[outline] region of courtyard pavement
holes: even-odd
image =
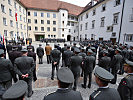
[[[32,97],[28,98],[25,99],[27,100],[43,100],[44,96],[57,90],[58,88],[57,83],[57,79],[55,74],[55,79],[53,80],[51,80],[51,74],[52,66],[51,64],[47,64],[46,59],[46,55],[44,55],[43,60],[43,64],[38,64],[38,57],[37,60],[37,67],[36,65],[37,69],[37,74],[38,80],[35,82],[33,82],[33,87],[34,95],[33,93]],[[93,74],[92,81],[92,85],[90,89],[88,88],[84,89],[81,87],[82,81],[83,83],[83,78],[80,78],[79,80],[78,87],[77,91],[80,91],[81,95],[82,93],[83,100],[89,100],[89,97],[92,92],[98,88],[98,87],[95,82],[94,76]],[[116,88],[117,90],[118,84],[120,81],[125,75],[125,74],[123,75],[118,75],[118,80],[116,84],[115,85],[109,84],[109,87]],[[42,44],[42,47],[44,47],[44,49],[46,44],[45,43],[37,42],[33,42],[32,44],[35,48],[35,49],[40,45],[38,44]],[[54,44],[54,43],[49,43],[53,50]],[[64,44],[62,43],[60,43],[60,45],[62,48]],[[60,67],[61,65],[61,59],[60,61]],[[66,44],[70,44],[69,42]]]

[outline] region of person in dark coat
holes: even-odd
[[[116,56],[115,54],[111,62],[111,66],[110,64],[112,71],[113,76],[114,74],[114,78],[111,83],[114,84],[116,83],[117,79],[117,73],[120,68],[121,65],[122,67],[122,63],[123,59],[122,55],[120,55],[121,50],[117,48],[115,52]]]
[[[43,62],[44,50],[41,46],[43,45],[39,44],[39,46],[36,51],[39,59],[39,64],[43,64]]]
[[[110,72],[110,68],[111,58],[106,55],[108,55],[108,51],[104,51],[103,53],[103,57],[99,60],[99,64],[98,65],[103,67],[105,69]]]
[[[32,48],[32,52],[36,51],[35,50],[33,45],[30,45],[33,43],[29,42],[29,45],[27,46],[27,50],[30,46]]]
[[[67,49],[68,50],[64,51],[64,56],[63,54],[64,58],[63,56],[64,60],[65,67],[68,67],[69,69],[70,65],[70,58],[72,57],[73,53],[70,49],[70,46],[68,44]]]
[[[51,80],[54,80],[54,77],[55,67],[57,72],[58,72],[60,59],[61,58],[60,54],[61,56],[61,52],[57,49],[58,45],[57,46],[55,43],[54,48],[51,52],[50,56],[51,56],[52,65],[52,69]]]
[[[80,50],[77,48],[76,47],[74,51],[75,55],[70,58],[70,68],[74,75],[74,83],[73,90],[75,90],[76,92],[79,76],[80,78],[80,73],[82,61],[82,57],[77,55],[80,53]]]
[[[114,78],[114,76],[106,70],[101,67],[96,67],[94,74],[95,76],[95,80],[97,84],[99,87],[99,88],[90,95],[90,99],[88,100],[121,100],[120,96],[117,90],[113,88],[109,88],[108,85],[110,81]]]
[[[10,60],[4,58],[4,50],[2,49],[0,49],[0,85],[6,89],[8,89],[12,84],[12,79],[14,79],[14,71],[13,66]]]
[[[18,50],[19,51],[23,50],[22,49],[22,46],[20,41],[18,41],[18,46],[17,44]]]
[[[11,50],[12,52],[12,45],[10,40],[9,42],[6,46],[7,52],[8,54]]]
[[[33,52],[32,47],[28,47],[28,52],[27,56],[29,57],[33,57],[35,64],[36,66],[36,53]],[[34,83],[37,79],[36,72],[36,67],[33,72],[33,77]]]
[[[124,70],[128,75],[123,78],[119,84],[118,89],[117,89],[121,97],[121,100],[133,100],[133,62],[128,60],[126,60],[124,66]]]
[[[130,49],[129,56],[129,60],[133,62],[133,46],[131,46]]]
[[[83,100],[82,96],[81,96],[80,92],[76,91],[73,91],[73,90],[69,88],[72,83],[74,82],[74,78],[73,74],[70,69],[66,67],[61,67],[63,68],[60,68],[57,74],[58,84],[59,89],[56,90],[58,91],[48,94],[50,95],[46,95],[43,100]]]
[[[27,49],[23,49],[21,50],[22,54],[22,57],[16,58],[14,64],[14,69],[17,74],[18,74],[19,78],[19,80],[25,80],[23,81],[27,82],[28,86],[28,97],[31,97],[33,93],[32,89],[32,85],[33,73],[34,68],[35,70],[35,66],[34,59],[31,57],[27,57],[27,53],[28,53]]]
[[[2,100],[24,100],[27,89],[27,87],[28,87],[26,82],[22,80],[19,80],[18,82],[14,84],[6,91],[5,92],[2,97]]]
[[[64,46],[61,50],[62,56],[62,66],[61,67],[65,66],[64,57],[64,53],[67,49],[67,44],[64,44]]]
[[[91,88],[92,72],[95,66],[95,58],[96,57],[92,56],[93,52],[91,49],[88,49],[88,53],[86,57],[85,56],[84,65],[84,84],[81,85],[83,86],[81,87],[86,88],[86,86],[88,75],[89,77],[88,88]]]
[[[73,47],[72,45],[71,50],[72,51],[74,52],[75,48],[79,48],[76,46],[76,43],[73,43]]]

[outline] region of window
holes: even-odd
[[[44,24],[44,20],[41,20],[41,24]]]
[[[56,21],[53,21],[53,25],[56,25]]]
[[[24,17],[23,16],[24,22],[26,22],[26,18]]]
[[[85,40],[87,40],[87,34],[85,34]]]
[[[28,16],[30,16],[30,12],[28,12]]]
[[[37,12],[34,12],[34,16],[37,16]]]
[[[113,30],[113,26],[107,26],[107,32],[112,32]]]
[[[50,13],[47,13],[47,18],[50,18]]]
[[[88,17],[88,13],[86,13],[86,20]]]
[[[50,20],[47,20],[47,24],[50,24]]]
[[[69,29],[69,34],[71,31],[71,29]]]
[[[64,29],[61,30],[64,32]]]
[[[102,4],[102,11],[105,11],[106,9],[106,4]]]
[[[12,11],[13,10],[9,9],[9,15],[12,16]]]
[[[133,22],[133,7],[132,10],[130,11],[132,11],[130,15],[129,21],[132,22]]]
[[[113,34],[112,32],[112,37],[115,37],[116,35],[115,31]]]
[[[28,19],[28,23],[31,23],[31,19]]]
[[[4,30],[4,36],[7,36],[7,30]]]
[[[13,37],[13,31],[11,31],[10,34],[11,37]]]
[[[44,17],[44,13],[41,13],[41,17]]]
[[[57,28],[53,27],[53,31],[56,31],[56,29]]]
[[[34,19],[34,23],[37,24],[37,19]]]
[[[44,31],[44,27],[41,27],[41,31]]]
[[[38,27],[35,27],[35,31],[38,31]]]
[[[118,21],[119,13],[115,13],[117,14],[114,14],[113,23],[114,24],[118,24]]]
[[[70,22],[68,21],[67,25],[70,26]]]
[[[50,35],[47,36],[50,38]]]
[[[75,17],[71,16],[71,20],[74,20],[74,18]]]
[[[82,31],[82,23],[80,26],[80,31]]]
[[[14,2],[14,8],[18,8],[16,6],[16,2]]]
[[[53,18],[56,18],[56,14],[53,14]]]
[[[88,27],[88,23],[89,22],[85,23],[85,28],[87,31]]]
[[[53,36],[56,37],[56,35]]]
[[[62,37],[64,37],[64,34],[62,34]]]
[[[126,42],[133,42],[133,34],[127,34],[126,37]]]
[[[47,31],[50,31],[50,27],[47,27]]]
[[[64,25],[64,21],[62,21],[63,26]]]
[[[18,30],[18,22],[16,22],[16,27]]]
[[[25,9],[23,9],[23,13],[25,16]]]
[[[71,25],[74,26],[74,22],[72,22]]]
[[[64,18],[64,13],[62,15]]]
[[[95,25],[95,20],[93,20],[92,23],[92,29],[94,29]]]
[[[102,17],[101,20],[101,27],[104,27],[105,19],[105,17]]]
[[[21,13],[21,6],[19,6],[19,10]]]
[[[77,30],[74,30],[74,34],[76,31]]]
[[[50,36],[53,37],[53,35]]]
[[[22,24],[20,24],[20,28],[22,29]]]
[[[120,1],[122,0],[115,0],[114,5],[115,6],[116,6],[120,5]]]
[[[13,22],[14,21],[10,20],[10,26],[13,27]]]
[[[28,26],[28,30],[31,30],[31,26]]]
[[[5,25],[6,27],[7,23],[6,18],[3,18],[3,25]]]
[[[1,4],[1,9],[4,14],[5,12],[5,6]]]
[[[26,30],[26,25],[24,25],[24,30]]]
[[[96,15],[96,9],[93,9],[93,14],[91,15]]]
[[[11,5],[11,0],[8,0],[8,4]]]
[[[21,37],[24,37],[23,32],[21,32]]]
[[[83,16],[81,16],[81,22],[83,20]]]
[[[20,21],[22,21],[22,15],[20,15]]]

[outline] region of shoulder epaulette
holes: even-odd
[[[101,92],[102,91],[98,91],[95,95],[94,98],[96,98]]]

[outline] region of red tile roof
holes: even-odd
[[[67,9],[69,14],[73,15],[77,15],[76,16],[80,14],[82,12],[83,8],[84,7],[80,7],[69,3],[56,0],[20,0],[21,3],[27,8],[33,8],[38,9],[51,10],[58,11],[60,9]]]

